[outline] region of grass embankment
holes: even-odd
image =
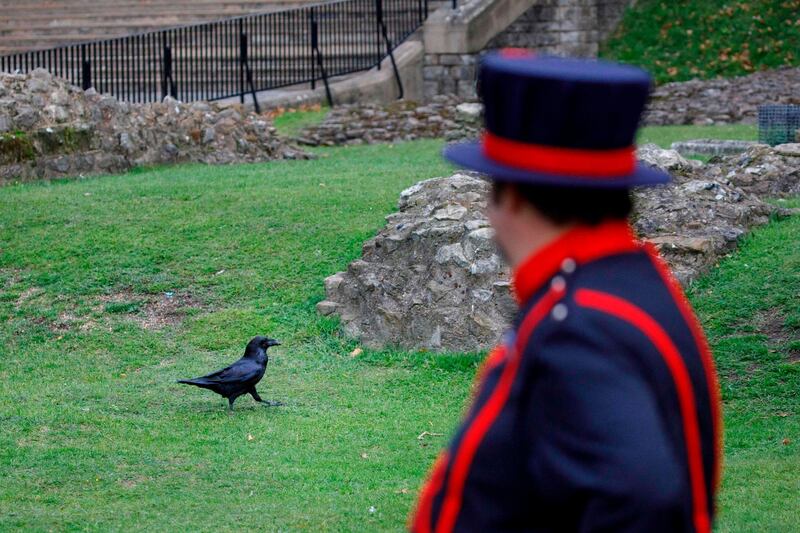
[[[621,24],[600,52],[603,57],[639,65],[650,71],[659,83],[700,78],[728,77],[748,74],[757,70],[800,65],[800,0],[671,0],[639,0],[634,7],[627,10]]]
[[[418,180],[448,173],[438,154],[442,142],[422,141],[406,144],[323,149],[319,160],[222,167],[182,166],[84,180],[0,188],[0,381],[0,530],[23,529],[157,530],[400,531],[423,476],[460,415],[479,357],[369,350],[351,358],[355,344],[338,336],[336,321],[317,317],[313,305],[323,297],[322,279],[359,256],[361,243],[383,224],[383,216],[394,208],[399,190]],[[776,222],[745,240],[742,250],[697,285],[691,296],[710,332],[723,378],[726,407],[728,464],[722,498],[721,530],[797,530],[800,469],[800,365],[794,363],[800,319],[796,303],[800,290],[800,216]],[[208,392],[174,385],[174,379],[202,374],[236,359],[250,335],[264,332],[281,339],[260,389],[263,398],[286,402],[283,408],[266,408],[242,397],[233,416],[225,414],[226,401]],[[167,292],[185,309],[185,318],[152,327]]]
[[[298,110],[294,109],[282,110],[277,113],[273,120],[274,125],[280,134],[287,137],[293,137],[298,135],[304,128],[321,123],[330,110],[328,106],[312,106],[312,109],[302,109]]]

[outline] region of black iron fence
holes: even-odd
[[[379,67],[386,56],[391,57],[401,92],[402,86],[391,51],[420,27],[428,13],[428,0],[340,0],[288,10],[258,14],[110,39],[4,56],[0,57],[0,71],[25,73],[36,68],[43,68],[85,89],[90,87],[129,102],[154,102],[170,95],[182,101],[215,100],[239,96],[243,103],[246,94],[266,90],[323,80],[327,90],[328,78]]]

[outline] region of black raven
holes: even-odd
[[[249,393],[256,401],[271,405],[258,395],[255,386],[262,378],[265,372],[268,361],[267,348],[282,344],[276,340],[262,336],[255,336],[248,344],[242,358],[222,370],[197,378],[176,381],[179,383],[192,385],[211,390],[228,399],[230,410],[233,410],[233,403],[239,396]]]

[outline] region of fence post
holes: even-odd
[[[239,81],[239,89],[240,103],[244,105],[245,97],[245,65],[247,53],[247,43],[246,36],[244,32],[243,21],[241,17],[239,20],[240,48]]]
[[[316,86],[316,72],[314,58],[315,51],[318,46],[318,33],[317,23],[315,17],[315,10],[313,6],[310,9],[310,44],[311,46],[310,51],[311,73],[311,90],[315,90]]]
[[[404,95],[404,91],[399,71],[394,57],[392,44],[388,36],[388,32],[387,27],[383,19],[382,0],[376,0],[376,7],[379,30],[385,44],[387,54],[390,58],[395,77],[398,87],[399,92],[398,99],[402,99]],[[380,59],[378,65],[380,69]]]
[[[176,87],[173,80],[172,73],[172,54],[170,45],[165,45],[163,51],[163,68],[164,74],[162,84],[162,100],[168,95],[169,95],[176,99]]]
[[[248,57],[248,35],[242,31],[240,34],[240,67],[246,75],[246,82],[252,97],[254,106],[256,113],[260,114],[261,112],[255,89],[252,70],[250,67]],[[245,95],[245,87],[242,83],[240,97],[240,102],[244,105]]]
[[[82,88],[84,91],[89,89],[92,85],[91,74],[91,65],[86,56],[86,44],[81,45],[81,54],[82,76]]]
[[[312,22],[311,32],[312,56],[316,55],[317,62],[319,67],[324,86],[329,107],[333,107],[334,104],[330,90],[327,73],[323,63],[322,55],[318,45],[318,25],[315,19]]]
[[[163,100],[168,95],[174,98],[177,98],[177,86],[173,79],[172,70],[173,65],[171,48],[167,43],[167,36],[165,31],[162,35],[162,56],[163,60],[162,93],[161,99]]]
[[[376,14],[377,45],[377,69],[381,70],[382,55],[381,48],[381,38],[382,40],[381,32],[381,28],[383,21],[383,9],[382,0],[375,0]]]

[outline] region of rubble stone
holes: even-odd
[[[82,91],[40,69],[26,75],[0,73],[0,184],[33,179],[123,171],[135,166],[191,161],[217,164],[308,157],[304,152],[289,145],[263,117],[237,107],[224,109],[215,104],[184,104],[168,96],[163,103],[133,104],[118,101],[111,96],[98,94],[94,89]]]
[[[516,311],[509,278],[510,272],[493,243],[493,232],[484,214],[489,183],[474,174],[458,173],[452,176],[419,182],[401,193],[397,212],[386,217],[386,226],[363,246],[362,257],[325,281],[326,300],[317,305],[321,315],[339,315],[346,333],[371,347],[398,346],[411,349],[426,349],[464,352],[488,349],[498,341]],[[754,226],[766,223],[772,215],[784,215],[789,212],[763,201],[753,192],[762,190],[773,196],[783,186],[787,195],[798,188],[800,160],[761,145],[743,155],[722,159],[706,165],[686,160],[675,152],[645,145],[638,153],[644,163],[672,172],[674,180],[671,185],[635,190],[633,225],[640,237],[656,245],[682,283],[688,284],[736,246],[737,240]],[[773,186],[737,185],[738,176],[757,176],[746,171],[756,167],[767,180],[776,180]],[[778,179],[780,173],[788,173],[792,178]]]
[[[374,104],[342,105],[333,108],[321,124],[307,128],[301,132],[296,141],[302,144],[331,146],[342,144],[354,144],[404,141],[425,138],[444,138],[448,140],[459,140],[478,137],[481,126],[481,105],[473,101],[465,101],[453,96],[436,96],[431,101],[424,104],[408,101],[396,102],[385,106]],[[358,133],[350,136],[347,132],[353,131],[358,124]]]
[[[657,87],[651,97],[645,122],[650,125],[672,125],[691,124],[702,125],[744,123],[755,123],[757,119],[757,109],[759,105],[770,104],[791,104],[800,105],[800,94],[797,90],[800,85],[800,68],[783,68],[759,72],[741,77],[668,83]]]

